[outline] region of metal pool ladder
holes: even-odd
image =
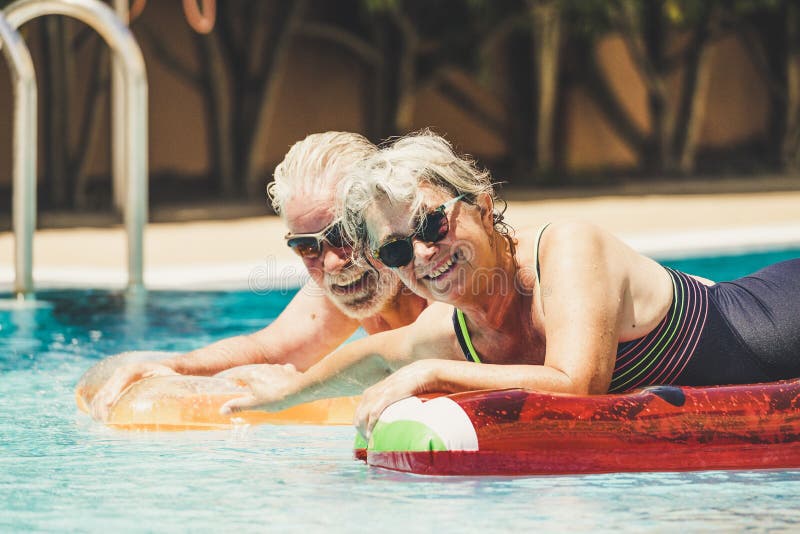
[[[112,162],[114,188],[125,188],[123,211],[128,243],[128,290],[143,289],[143,234],[148,215],[147,88],[145,65],[141,51],[131,31],[109,6],[97,0],[18,0],[0,11],[0,44],[7,59],[14,84],[13,169],[13,229],[15,240],[15,275],[13,291],[19,300],[33,296],[32,248],[36,217],[36,130],[37,126],[36,111],[37,89],[31,56],[17,29],[30,20],[46,15],[61,15],[78,19],[93,28],[113,51],[115,78],[123,81],[113,85],[112,130]],[[119,192],[115,191],[114,198],[120,198]]]

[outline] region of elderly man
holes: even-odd
[[[273,372],[295,372],[305,370],[341,344],[361,326],[371,334],[411,324],[426,306],[427,301],[405,289],[392,270],[352,261],[351,250],[342,238],[335,212],[335,193],[338,183],[353,167],[376,151],[377,147],[361,135],[343,132],[326,132],[312,135],[293,145],[275,171],[275,181],[268,187],[273,206],[288,226],[287,243],[303,260],[311,279],[297,294],[274,322],[254,334],[228,338],[199,349],[161,361],[129,364],[117,370],[97,394],[92,404],[93,416],[105,420],[109,408],[126,386],[143,378],[166,374],[211,375],[236,367],[253,364],[291,364],[283,366],[263,366],[264,377]],[[259,371],[248,368],[247,373]]]

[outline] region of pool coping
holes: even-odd
[[[676,259],[705,256],[731,255],[750,252],[760,252],[800,247],[800,223],[681,231],[658,231],[618,234],[621,239],[638,251],[657,260]],[[145,285],[150,290],[250,290],[256,292],[278,289],[291,289],[299,287],[309,279],[300,259],[269,258],[261,261],[175,265],[149,266],[145,268]],[[123,269],[74,266],[66,268],[49,266],[34,267],[34,278],[36,289],[73,288],[122,289],[126,286],[126,273]],[[0,292],[11,292],[14,275],[13,267],[0,264]]]

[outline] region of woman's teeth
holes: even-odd
[[[454,257],[451,257],[449,260],[435,271],[430,274],[424,277],[431,280],[435,280],[445,273],[448,272],[455,262]]]

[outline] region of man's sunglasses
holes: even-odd
[[[380,261],[386,266],[392,268],[398,268],[408,265],[414,257],[413,241],[416,239],[428,243],[435,243],[444,239],[449,232],[449,223],[446,210],[467,195],[463,194],[448,201],[424,216],[418,229],[413,233],[406,237],[395,238],[382,244],[372,251],[372,256]]]
[[[322,254],[322,243],[325,242],[334,248],[341,248],[350,246],[350,242],[343,236],[341,222],[337,220],[322,230],[316,233],[298,234],[287,233],[285,237],[288,246],[304,259],[316,259]]]

